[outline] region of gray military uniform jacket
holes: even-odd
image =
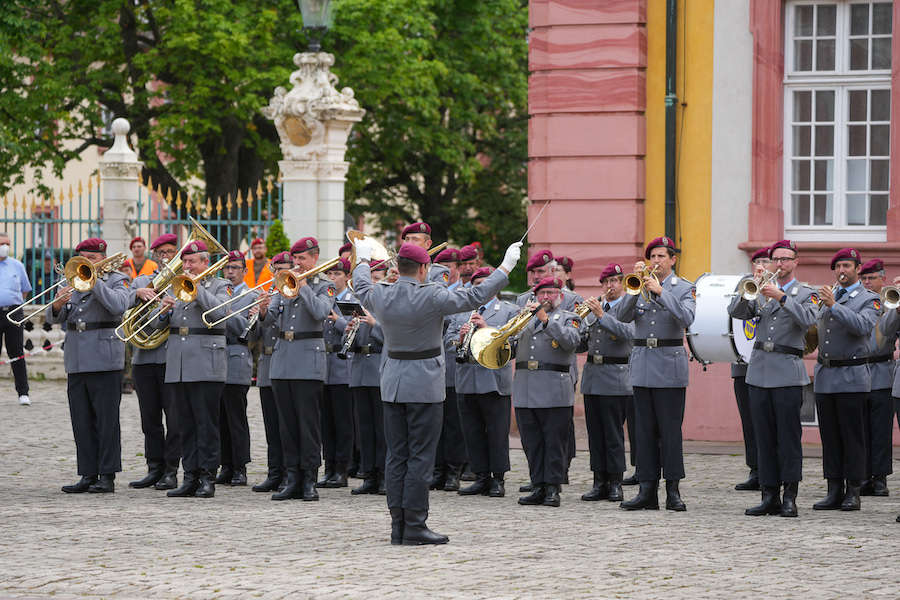
[[[890,340],[890,344],[892,349],[900,333],[900,316],[897,309],[892,310],[884,310],[884,314],[880,318],[878,325],[881,333],[886,340]],[[900,370],[895,370],[893,374],[892,397],[900,397]],[[873,389],[880,389],[873,386]]]
[[[156,348],[150,349],[142,349],[135,346],[132,355],[132,365],[155,364],[165,364],[166,360],[167,345],[167,341]],[[131,307],[138,306],[138,304],[135,293],[137,289],[143,288],[151,286],[153,277],[157,274],[155,272],[152,276],[148,275],[142,275],[135,278],[132,282],[130,287],[131,297]],[[159,308],[149,308],[141,314],[148,318]],[[150,329],[149,325],[145,330]]]
[[[879,306],[877,330],[873,330],[870,339],[870,356],[874,358],[891,356],[890,360],[870,363],[871,390],[880,390],[892,388],[895,368],[893,357],[896,345],[896,336],[886,336],[882,334],[883,330],[881,323],[886,312],[897,312],[886,310],[883,306]]]
[[[285,298],[279,294],[270,305],[264,319],[264,324],[277,324],[281,336],[276,343],[270,370],[270,377],[274,379],[297,380],[317,380],[325,382],[327,378],[327,363],[325,345],[323,337],[323,321],[332,310],[334,305],[334,285],[330,280],[317,276],[307,281],[307,285],[301,288],[299,294],[293,298]],[[284,336],[293,336],[298,334],[318,334],[318,337],[288,339]]]
[[[124,369],[124,344],[114,333],[126,309],[131,306],[133,297],[127,285],[129,277],[117,271],[113,271],[96,281],[92,289],[86,292],[74,291],[68,302],[55,315],[51,304],[46,309],[45,318],[48,323],[67,323],[64,348],[64,363],[66,374],[115,371]],[[99,323],[102,328],[89,328]]]
[[[251,334],[251,340],[260,341],[260,351],[257,364],[257,387],[271,387],[271,380],[270,376],[271,362],[274,351],[275,345],[279,337],[279,331],[278,326],[273,320],[266,324],[262,320],[258,320]]]
[[[412,277],[402,276],[392,285],[373,285],[368,264],[359,264],[354,271],[355,294],[360,301],[381,323],[385,338],[385,352],[410,352],[437,351],[437,357],[410,360],[384,356],[381,383],[382,402],[435,403],[445,400],[445,371],[442,345],[444,316],[473,309],[497,294],[509,281],[502,269],[495,270],[480,285],[451,291],[440,285],[432,283],[420,283]]]
[[[384,357],[383,353],[384,337],[381,326],[377,322],[373,327],[365,323],[360,323],[352,348],[353,353],[349,360],[350,366],[350,387],[381,387],[381,366]]]
[[[582,375],[581,392],[586,395],[631,395],[633,390],[630,381],[630,371],[629,364],[611,364],[604,362],[604,358],[630,358],[633,347],[635,324],[619,321],[615,316],[622,306],[623,298],[610,307],[599,319],[591,312],[585,317],[579,352],[587,352],[586,361]]]
[[[212,335],[204,334],[190,334],[187,329],[200,329],[210,331],[201,317],[202,313],[225,301],[231,297],[231,284],[227,280],[217,277],[208,277],[197,285],[197,295],[194,301],[189,303],[178,300],[171,312],[155,320],[155,327],[160,328],[179,328],[171,331],[168,338],[165,383],[194,382],[225,382],[227,374],[227,357],[225,331],[225,325],[221,324],[210,330],[220,332]],[[221,307],[212,312],[208,318],[210,322],[223,317],[227,313],[228,307]]]
[[[249,307],[257,298],[256,294],[250,293],[228,305],[228,310],[232,312],[240,312],[240,315],[229,318],[224,324],[226,328],[226,342],[228,358],[226,384],[235,385],[250,385],[252,377],[252,357],[246,342],[242,343],[239,338],[246,328],[249,320],[248,313]],[[235,296],[248,289],[247,285],[242,282],[232,291]]]
[[[575,397],[574,380],[570,371],[564,372],[539,368],[542,363],[557,365],[570,365],[581,340],[581,319],[577,314],[565,310],[560,306],[549,314],[546,325],[533,317],[518,337],[516,364],[513,386],[513,406],[520,408],[549,408],[573,406]],[[526,363],[537,368],[518,368],[520,363]]]
[[[748,365],[742,361],[737,361],[732,363],[731,364],[731,377],[734,378],[742,377],[746,378],[747,371]]]
[[[821,303],[818,310],[817,325],[819,341],[818,352],[818,361],[814,373],[814,392],[821,393],[871,392],[871,381],[868,363],[854,366],[830,367],[821,363],[822,360],[842,360],[866,357],[870,355],[870,338],[878,318],[878,296],[859,285],[854,289],[847,293],[830,308]]]
[[[635,322],[635,339],[683,339],[685,330],[693,322],[696,306],[692,283],[672,273],[661,282],[662,294],[647,301],[639,295],[626,295],[621,302],[616,317],[623,322]],[[682,346],[640,346],[635,343],[630,360],[630,382],[633,387],[675,388],[686,387],[689,381],[688,360],[686,349]]]
[[[488,369],[477,363],[470,352],[468,356],[468,362],[456,364],[455,383],[457,394],[481,394],[496,393],[502,396],[511,396],[513,379],[513,360],[500,369]],[[495,298],[488,302],[481,314],[489,327],[499,328],[515,316],[521,310],[518,306],[510,302],[502,301]],[[453,340],[458,346],[462,326],[469,321],[471,313],[461,313],[455,315],[448,329],[447,337]],[[455,351],[450,360],[455,360]]]
[[[449,283],[449,268],[439,263],[432,263],[429,269],[426,281],[436,283],[445,286]]]
[[[326,385],[348,385],[350,380],[350,361],[338,359],[337,354],[341,349],[343,334],[350,320],[338,311],[339,318],[333,321],[326,317],[323,332],[326,349],[327,365]],[[336,295],[335,300],[350,301],[354,298],[347,287],[342,294]]]
[[[758,319],[756,325],[756,343],[786,346],[800,351],[804,349],[806,332],[815,322],[817,309],[813,289],[795,281],[787,287],[784,305],[775,300],[763,301],[765,297],[760,295],[756,300],[748,301],[738,294],[731,301],[728,311],[731,317],[745,320]],[[801,356],[753,348],[746,372],[746,383],[757,387],[766,388],[801,386],[809,384],[809,377]]]

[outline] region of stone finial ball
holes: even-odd
[[[113,120],[111,127],[112,131],[114,135],[126,135],[130,129],[130,125],[127,119],[120,117]]]

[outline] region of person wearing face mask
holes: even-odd
[[[24,302],[32,289],[23,264],[10,256],[10,238],[6,232],[0,232],[0,348],[5,344],[14,377],[16,391],[19,397],[19,404],[25,406],[30,405],[29,390],[23,344],[23,326],[13,324],[8,317],[15,319],[23,317],[22,310],[14,310]]]

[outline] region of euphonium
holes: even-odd
[[[498,329],[491,327],[482,327],[475,331],[470,342],[470,351],[477,362],[488,369],[499,369],[506,365],[512,357],[512,347],[508,340],[522,331],[528,324],[540,308],[531,311],[523,310]]]

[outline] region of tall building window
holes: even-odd
[[[784,179],[785,229],[793,239],[803,240],[885,241],[889,199],[890,143],[892,2],[854,1],[798,1],[786,4]]]

